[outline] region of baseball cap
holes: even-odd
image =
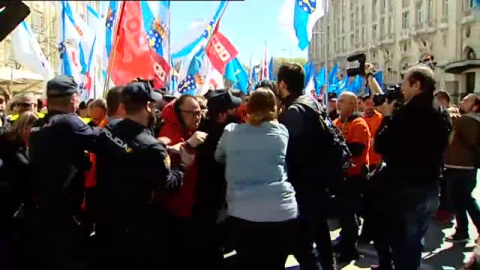
[[[78,86],[74,80],[73,77],[65,75],[57,75],[51,80],[47,82],[47,97],[55,97],[72,95],[76,93],[78,93]]]
[[[126,85],[122,92],[123,97],[124,96],[128,96],[131,101],[141,103],[146,103],[149,101],[155,102],[163,100],[162,99],[162,95],[158,92],[153,90],[150,86],[143,82],[133,82]]]
[[[227,110],[230,109],[238,108],[242,103],[242,99],[238,97],[234,96],[226,89],[222,89],[220,90],[216,90],[211,92],[208,97],[208,101],[207,105],[209,111],[222,112]]]
[[[34,94],[30,93],[26,93],[16,98],[17,105],[18,104],[24,104],[28,105],[37,104],[38,100],[35,96]]]

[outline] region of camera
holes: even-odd
[[[403,93],[401,90],[401,86],[397,84],[394,85],[386,88],[386,90],[384,94],[377,94],[373,96],[373,102],[375,106],[380,106],[386,102],[390,103],[395,100],[396,100],[398,105],[402,104],[404,102],[404,98]]]
[[[357,75],[361,75],[364,76],[365,74],[365,69],[366,55],[363,53],[359,53],[361,54],[357,54],[349,56],[347,59],[348,62],[358,61],[359,62],[359,66],[358,67],[348,68],[346,71],[348,75],[348,76],[352,77]]]

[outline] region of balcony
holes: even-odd
[[[426,23],[424,22],[420,22],[415,25],[416,34],[422,34],[426,32]]]
[[[431,19],[426,22],[427,29],[427,33],[434,33],[436,30],[436,24],[434,20],[432,19]]]
[[[461,24],[466,24],[474,22],[480,22],[480,11],[477,9],[470,8],[463,11],[464,15],[464,16],[461,20]]]
[[[402,40],[409,39],[410,29],[402,29],[400,32],[400,40]]]
[[[441,30],[445,30],[449,28],[448,22],[448,18],[447,16],[443,16],[443,17],[439,19],[438,29],[439,28]]]

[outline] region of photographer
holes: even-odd
[[[378,227],[383,228],[382,237],[376,239],[377,250],[381,240],[386,248],[378,250],[379,255],[380,269],[392,269],[392,259],[396,270],[410,269],[420,269],[423,240],[428,227],[429,218],[438,206],[438,185],[439,177],[451,127],[448,115],[438,104],[434,103],[435,80],[433,71],[425,65],[416,65],[408,70],[401,86],[405,103],[402,103],[387,97],[386,102],[379,107],[384,117],[377,132],[374,146],[376,151],[384,157],[384,164],[374,172],[370,180],[375,184],[378,210],[376,217],[380,223]]]

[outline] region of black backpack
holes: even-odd
[[[346,173],[351,163],[351,153],[345,139],[338,128],[333,123],[325,109],[324,109],[316,102],[314,102],[316,108],[312,107],[311,103],[301,98],[299,98],[295,103],[308,107],[314,111],[318,120],[318,136],[321,136],[324,141],[322,142],[325,147],[321,150],[319,162],[320,161],[319,167],[323,170],[322,174],[326,176],[328,188],[335,188],[339,183],[345,179]]]

